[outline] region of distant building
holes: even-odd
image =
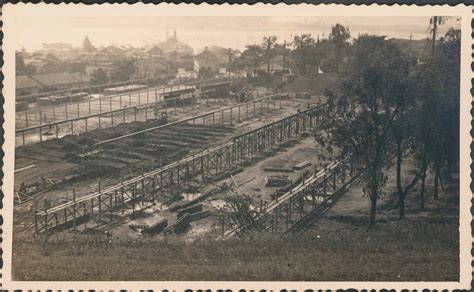
[[[159,42],[158,47],[162,50],[163,54],[168,54],[173,52],[177,52],[179,54],[187,54],[192,55],[193,53],[193,49],[188,45],[178,40],[177,35],[175,30],[173,36],[168,38],[165,42]]]
[[[163,54],[163,53],[162,49],[158,46],[153,46],[153,47],[147,50],[146,53],[147,54],[150,56],[162,56]]]
[[[194,57],[194,69],[197,73],[201,70],[208,70],[208,72],[213,74],[217,74],[219,73],[220,63],[219,59],[212,53],[206,47],[204,51]]]
[[[102,63],[97,63],[86,65],[85,70],[85,72],[89,75],[93,74],[91,73],[98,69],[102,69],[106,72],[108,73],[112,68],[113,67],[113,63],[109,62],[100,62]]]
[[[137,69],[134,78],[147,78],[159,76],[169,75],[171,72],[171,65],[169,61],[162,57],[151,57],[147,58],[137,59],[136,63]]]
[[[195,70],[194,69],[194,58],[192,55],[188,54],[180,54],[177,52],[173,52],[167,56],[170,61],[172,66],[172,70],[176,72],[191,71]]]
[[[72,44],[67,43],[63,43],[59,42],[60,43],[43,43],[43,45],[42,45],[44,50],[60,51],[67,50],[71,50],[72,48]]]
[[[220,64],[223,65],[227,66],[229,59],[229,49],[217,46],[212,46],[208,48],[208,51],[215,55],[219,60]]]
[[[43,87],[43,85],[29,76],[25,75],[21,75],[23,76],[16,76],[16,82],[15,91],[17,96],[35,94],[40,92],[40,91]]]
[[[24,95],[33,94],[41,92],[61,90],[82,87],[89,85],[89,77],[83,74],[59,73],[50,73],[48,74],[37,74],[25,76],[16,76],[16,92],[17,96]]]
[[[84,40],[83,41],[82,45],[82,49],[87,52],[92,52],[96,49],[92,44],[87,35],[86,35]]]

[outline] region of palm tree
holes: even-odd
[[[438,28],[438,26],[444,24],[444,17],[440,16],[434,16],[430,18],[430,24],[429,26],[430,32],[432,36],[432,56],[434,56],[435,52],[435,48],[436,36]]]
[[[263,40],[262,49],[264,50],[264,54],[267,64],[267,72],[269,75],[270,71],[270,66],[273,56],[273,52],[277,39],[277,37],[275,36],[265,36]]]

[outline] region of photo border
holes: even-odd
[[[11,250],[12,220],[3,220],[11,217],[13,209],[13,196],[8,200],[0,202],[1,213],[0,222],[2,226],[2,278],[1,283],[3,289],[37,289],[46,290],[91,289],[116,290],[127,289],[142,290],[148,288],[159,290],[163,289],[180,291],[188,289],[216,290],[220,289],[273,290],[285,289],[289,290],[320,289],[406,289],[470,289],[472,285],[472,260],[461,258],[461,280],[458,286],[455,281],[446,286],[440,287],[444,282],[262,282],[237,282],[233,281],[211,282],[166,281],[144,282],[137,281],[123,282],[71,282],[11,281],[11,272],[4,267],[11,267]],[[317,5],[318,9],[345,8],[339,10],[337,15],[341,16],[341,10],[345,10],[380,9],[394,14],[411,8],[428,10],[434,12],[425,15],[454,15],[462,17],[461,28],[462,37],[461,46],[461,119],[460,131],[461,135],[460,156],[460,193],[470,191],[471,195],[470,199],[460,196],[460,255],[472,255],[472,232],[466,233],[472,225],[472,213],[474,209],[472,204],[472,163],[468,166],[462,161],[471,161],[470,152],[473,148],[471,130],[474,124],[471,116],[474,112],[469,97],[471,88],[468,78],[474,83],[471,67],[474,67],[471,54],[472,37],[472,11],[467,12],[469,8],[465,5],[451,6],[430,6],[434,2],[428,0],[430,7],[414,5],[406,6],[396,5],[390,6],[377,4],[360,6],[352,5]],[[20,4],[7,3],[2,6],[2,71],[2,95],[4,103],[2,107],[3,142],[2,146],[3,156],[2,175],[5,174],[2,187],[2,200],[4,190],[7,194],[13,191],[14,140],[7,137],[14,137],[14,113],[14,100],[7,98],[14,95],[14,75],[7,72],[14,72],[14,41],[12,37],[15,28],[11,25],[13,14],[18,14],[15,7],[26,5],[35,5],[35,10],[40,9],[40,13],[53,16],[46,10],[48,5],[53,5],[60,8],[74,5],[81,6],[87,10],[95,9],[100,10],[110,8],[123,12],[133,7],[127,4],[119,4],[87,5],[89,1],[68,5],[58,1],[44,1],[48,3],[62,3],[58,5],[50,4]],[[217,13],[224,9],[231,9],[233,15],[247,9],[252,9],[252,14],[257,10],[265,9],[266,5],[270,5],[273,9],[279,6],[284,5],[285,14],[294,7],[298,7],[309,16],[308,11],[303,9],[301,5],[315,6],[304,1],[291,1],[293,5],[281,4],[276,5],[259,3],[254,5],[243,4],[238,6],[227,4],[216,5],[200,4],[198,9],[206,9],[206,13]],[[160,9],[167,4],[166,14],[175,9],[181,10],[178,5],[162,3],[158,4]],[[149,4],[144,4],[137,3],[135,7],[144,8],[141,12],[149,11]],[[190,11],[195,9],[195,5],[188,5],[185,10]],[[405,3],[411,1],[382,1],[392,3]],[[339,1],[349,3],[356,3],[359,1]],[[462,15],[456,11],[462,7]],[[446,13],[447,10],[456,12],[452,14]],[[470,244],[465,238],[470,236]],[[210,4],[218,1],[209,1]],[[104,11],[109,13],[112,9]],[[116,8],[126,6],[126,8]]]

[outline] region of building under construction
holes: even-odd
[[[84,92],[96,92],[63,102],[44,104],[45,99],[54,99],[54,95],[36,98],[38,105],[29,110],[17,111],[15,190],[15,234],[20,237],[55,232],[89,234],[104,234],[122,237],[154,236],[158,238],[175,234],[182,237],[208,235],[223,239],[252,230],[285,233],[303,228],[304,223],[334,204],[348,186],[357,178],[352,166],[337,162],[330,163],[321,159],[324,153],[315,142],[312,134],[323,123],[325,104],[321,97],[305,96],[291,92],[277,92],[265,88],[243,87],[244,81],[234,78],[214,78],[206,80],[186,79],[172,85],[163,84],[162,80],[149,80],[103,88],[90,88]],[[253,208],[257,210],[251,224],[240,224],[234,220],[228,197],[251,196]],[[66,97],[74,94],[62,93]]]

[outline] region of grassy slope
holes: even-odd
[[[14,251],[13,279],[20,280],[201,280],[306,280],[320,281],[324,280],[413,281],[428,281],[457,280],[459,263],[458,254],[458,226],[456,220],[428,223],[423,220],[408,219],[409,221],[380,223],[376,229],[368,232],[365,227],[355,225],[351,228],[325,232],[318,238],[314,232],[309,232],[297,240],[279,240],[267,237],[244,241],[234,240],[223,242],[204,240],[187,244],[171,239],[166,242],[118,242],[106,243],[91,239],[59,240],[43,245],[39,242],[17,242]]]

